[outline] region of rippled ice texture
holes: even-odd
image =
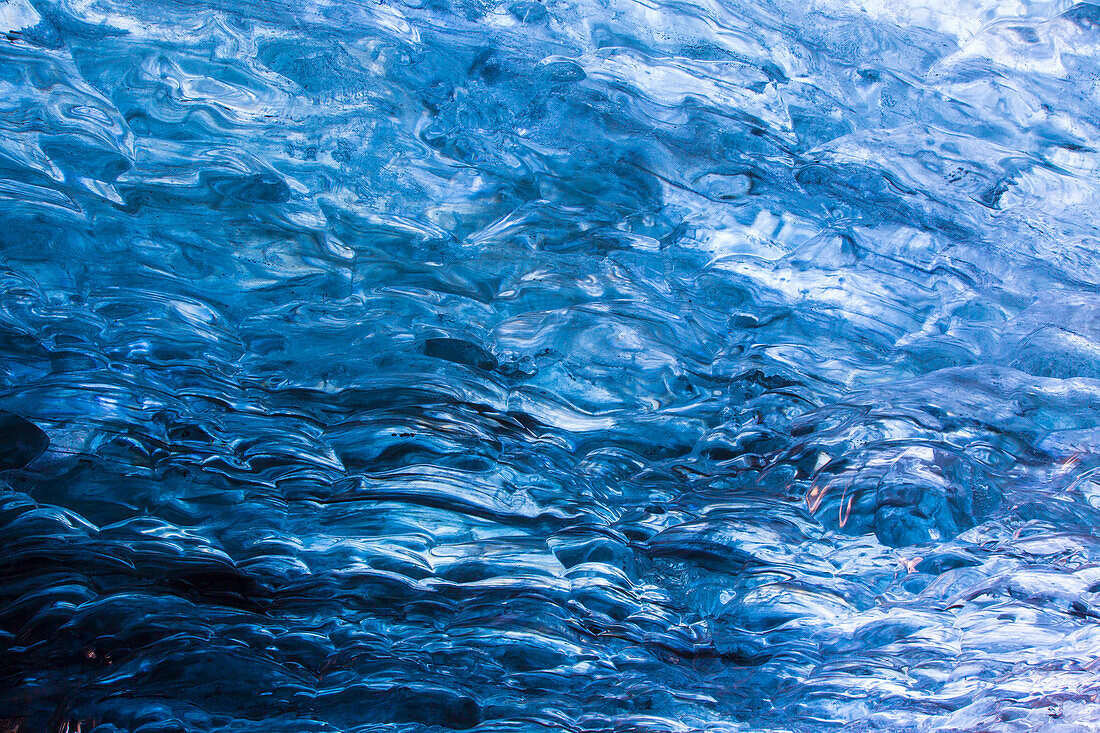
[[[1100,216],[1100,6],[1053,1],[951,0],[406,0],[2,0],[0,21],[0,469],[0,731],[51,732],[590,731],[1093,731],[1100,714]]]

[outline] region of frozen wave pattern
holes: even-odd
[[[1087,731],[1100,717],[1100,242],[1097,231],[1100,118],[1100,6],[1053,1],[963,2],[520,0],[326,1],[0,0],[0,500],[0,730],[12,732],[386,731]]]

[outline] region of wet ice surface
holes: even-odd
[[[1100,156],[1100,7],[1056,2],[901,3],[569,0],[359,2],[4,0],[0,11],[0,459],[0,729],[7,731],[626,731],[1086,731],[1100,716],[1100,245],[1096,233]]]

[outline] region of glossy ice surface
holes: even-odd
[[[1092,731],[1100,718],[1100,198],[1100,7],[1052,0],[503,0],[0,0],[0,342],[0,732],[56,732],[587,731]]]

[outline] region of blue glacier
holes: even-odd
[[[457,730],[502,733],[1088,732],[1100,721],[1100,4],[1040,0],[0,0],[0,671],[0,733],[412,733]]]

